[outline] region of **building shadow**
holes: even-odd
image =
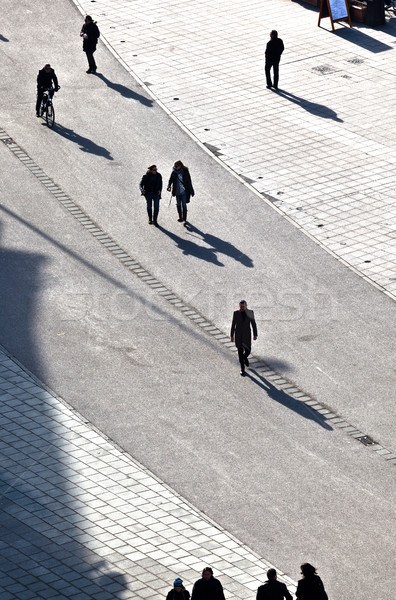
[[[112,162],[113,158],[110,152],[105,148],[97,144],[91,140],[74,132],[73,130],[63,126],[63,125],[56,123],[53,130],[55,132],[66,139],[78,145],[81,151],[103,157]]]
[[[378,40],[367,34],[361,29],[351,28],[347,25],[342,27],[338,28],[332,33],[337,36],[360,47],[365,49],[373,53],[379,53],[394,49],[393,47]],[[389,33],[388,29],[381,28],[384,32]]]
[[[208,248],[195,243],[191,241],[179,236],[159,225],[158,229],[160,230],[171,239],[172,239],[180,250],[182,250],[183,255],[189,255],[213,264],[217,266],[224,267],[224,264],[219,261],[217,255],[216,251],[212,248]]]
[[[96,73],[96,76],[100,79],[110,88],[117,92],[122,96],[126,98],[135,100],[148,107],[153,107],[153,101],[149,98],[134,91],[121,84],[115,83],[111,81],[102,74],[100,73]]]
[[[289,410],[294,412],[304,418],[313,421],[328,431],[333,431],[333,429],[327,422],[324,416],[314,410],[302,402],[294,398],[283,391],[277,388],[261,375],[253,368],[247,370],[245,377],[249,378],[254,383],[263,390],[264,390],[269,397]]]
[[[338,117],[337,118],[337,113],[333,110],[321,104],[312,102],[281,89],[276,89],[274,92],[295,104],[299,106],[308,112],[314,115],[322,118],[329,119],[342,123],[344,121]]]
[[[9,42],[9,39],[5,37],[1,34],[0,35],[0,41],[7,42]]]
[[[214,252],[223,254],[228,256],[239,262],[243,265],[249,268],[253,268],[254,264],[251,258],[239,250],[232,244],[217,237],[209,233],[204,233],[192,224],[188,223],[186,227],[187,231],[197,237],[209,246],[211,246]]]

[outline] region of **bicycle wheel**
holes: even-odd
[[[52,105],[47,105],[46,114],[46,118],[47,126],[51,128],[54,126],[55,120],[55,113],[53,105],[51,104]]]

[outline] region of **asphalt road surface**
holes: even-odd
[[[340,431],[329,428],[314,413],[277,390],[256,373],[242,380],[235,356],[206,335],[128,271],[68,214],[2,143],[0,232],[1,260],[0,286],[1,302],[0,342],[32,371],[124,449],[236,536],[293,577],[303,559],[318,565],[332,597],[357,599],[364,595],[387,599],[393,593],[394,513],[394,467]],[[256,313],[260,335],[253,351],[285,376],[389,449],[395,451],[394,303],[328,255],[226,171],[172,122],[101,45],[97,51],[98,77],[88,76],[79,36],[81,17],[70,3],[19,2],[17,11],[9,0],[1,0],[8,42],[2,42],[0,125],[56,183],[148,270],[222,330],[228,332],[232,312],[243,296]],[[190,203],[190,227],[186,231],[176,220],[176,207],[163,195],[159,230],[148,226],[137,184],[149,163],[156,162],[166,182],[174,160],[181,158],[190,167],[197,196]],[[51,132],[34,115],[36,72],[48,61],[55,67],[62,88],[55,98],[57,125]]]

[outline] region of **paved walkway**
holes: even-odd
[[[122,0],[73,0],[83,13],[93,14],[102,32],[102,38],[130,72],[148,88],[153,96],[201,142],[303,231],[365,278],[391,296],[396,298],[396,153],[396,141],[393,109],[396,103],[396,17],[381,30],[358,26],[353,29],[336,23],[336,33],[331,33],[329,18],[322,21],[322,28],[317,27],[318,12],[309,6],[288,0],[231,0],[222,3],[209,0],[195,0],[189,3],[136,0],[129,2]],[[280,87],[278,93],[265,89],[263,57],[269,31],[275,27],[287,46],[281,62]],[[96,58],[100,68],[100,48]]]
[[[1,466],[0,595],[2,600],[26,600],[43,598],[53,600],[107,600],[135,598],[163,599],[176,576],[181,576],[189,591],[205,565],[211,565],[225,587],[227,600],[254,598],[256,589],[266,578],[266,570],[271,566],[195,509],[91,426],[60,399],[55,397],[0,348],[0,425],[2,432],[0,443]],[[282,579],[293,590],[295,586],[293,581],[284,575]]]

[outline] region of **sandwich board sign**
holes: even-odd
[[[352,27],[347,0],[321,0],[320,10],[319,15],[318,26],[320,26],[320,22],[322,18],[329,17],[331,22],[333,32],[334,30],[334,22],[344,21],[348,21],[350,27]]]

